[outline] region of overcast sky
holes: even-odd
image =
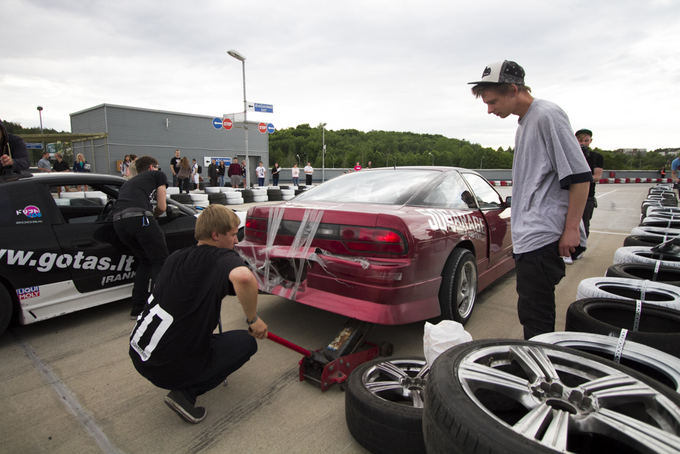
[[[594,145],[603,149],[680,147],[678,107],[680,103],[680,1],[672,0],[457,1],[347,0],[342,2],[318,0],[196,1],[2,0],[0,70],[0,118],[30,126],[39,126],[38,105],[43,106],[43,127],[70,130],[69,114],[104,103],[215,116],[244,109],[241,64],[225,52],[236,48],[246,59],[247,101],[273,104],[275,113],[249,115],[249,119],[271,122],[279,129],[307,123],[314,127],[325,121],[328,129],[382,130],[440,134],[495,148],[513,146],[516,117],[502,119],[486,114],[486,106],[470,94],[468,81],[477,80],[488,63],[509,58],[522,64],[534,96],[554,101],[568,113],[574,130],[585,127],[594,130]]]

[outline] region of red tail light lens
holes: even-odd
[[[405,238],[394,230],[353,227],[341,227],[341,237],[348,249],[355,251],[395,254],[404,254],[407,250]]]

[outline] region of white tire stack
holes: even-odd
[[[290,200],[295,197],[295,190],[293,189],[281,189],[282,194],[282,198],[284,201],[289,200]]]

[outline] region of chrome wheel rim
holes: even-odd
[[[472,311],[476,297],[477,285],[477,275],[475,265],[471,262],[465,262],[461,269],[455,296],[456,308],[460,318],[464,319],[468,317]]]
[[[461,361],[457,374],[464,391],[475,404],[492,418],[516,433],[559,452],[590,452],[586,451],[568,451],[570,440],[581,438],[622,441],[640,452],[676,452],[680,442],[680,407],[649,385],[604,363],[567,351],[540,345],[507,344],[503,345],[484,346],[467,354]]]
[[[418,408],[422,408],[424,398],[423,393],[429,371],[426,361],[419,359],[393,359],[379,362],[368,368],[362,375],[361,380],[366,390],[380,399],[407,406]]]

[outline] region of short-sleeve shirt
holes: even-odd
[[[264,178],[266,173],[266,169],[262,166],[260,166],[256,168],[256,173],[258,178]]]
[[[313,174],[313,167],[309,166],[305,166],[303,170],[304,170],[304,173],[309,175],[312,174]]]
[[[176,157],[171,158],[170,163],[171,167],[174,169],[175,175],[179,171],[181,158],[179,158],[175,156]]]
[[[592,175],[585,158],[575,137],[566,113],[557,105],[546,100],[534,99],[525,115],[520,119],[516,135],[513,161],[512,214],[511,222],[513,250],[516,254],[527,253],[559,240],[564,230],[569,200],[569,186],[572,184],[592,181]]]
[[[592,173],[595,168],[603,168],[604,163],[603,156],[599,153],[594,151],[589,148],[584,152],[585,157]],[[591,181],[588,197],[591,198],[595,196],[596,183],[595,181]]]
[[[155,170],[151,170],[140,173],[123,184],[119,192],[119,196],[113,212],[118,212],[126,208],[131,208],[136,207],[144,210],[151,211],[152,207],[151,201],[155,198],[157,188],[162,185],[167,186],[167,177],[163,172]]]
[[[154,288],[152,301],[147,304],[131,334],[129,354],[138,371],[157,386],[172,389],[181,388],[183,384],[191,382],[197,371],[202,370],[211,360],[213,353],[210,344],[211,336],[218,323],[222,297],[235,294],[228,275],[234,268],[246,265],[234,250],[202,245],[188,247],[175,252],[167,259],[159,275]]]
[[[41,158],[38,162],[37,164],[38,168],[43,169],[51,170],[52,166],[49,160],[44,158]]]
[[[63,160],[61,162],[57,160],[54,164],[52,168],[55,172],[62,172],[70,169],[67,163]]]

